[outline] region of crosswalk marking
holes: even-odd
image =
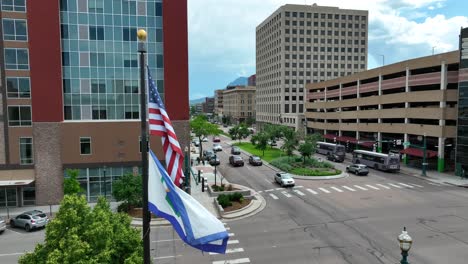
[[[367,191],[367,189],[363,187],[356,185],[354,185],[354,187],[359,188],[359,189]]]
[[[233,249],[226,249],[226,253],[225,251],[226,254],[235,253],[244,252],[244,249],[242,248],[235,248]],[[209,255],[218,255],[219,253],[210,252]]]
[[[211,263],[215,264],[237,264],[246,263],[250,263],[250,259],[248,258],[242,258],[238,259],[228,260],[214,261]]]
[[[280,192],[287,197],[289,198],[292,197],[290,194],[285,191]]]
[[[317,188],[320,190],[326,193],[330,193],[330,191],[326,190],[328,189],[322,188]]]
[[[335,190],[339,192],[344,192],[342,190],[336,187],[330,187],[330,188]]]
[[[397,188],[401,189],[402,187],[395,184],[389,183],[387,184],[390,185],[396,188]]]
[[[235,234],[233,233],[228,233],[228,236],[231,237],[235,236]]]
[[[417,184],[411,183],[411,185],[421,188],[423,188],[423,186]]]
[[[283,190],[283,188],[277,188],[274,190]]]
[[[354,192],[355,190],[347,186],[341,186],[344,188],[350,191]]]
[[[399,184],[406,187],[411,188],[415,188],[413,186],[403,183],[397,183]]]
[[[391,188],[382,184],[375,184],[386,189],[390,189]]]
[[[293,190],[294,192],[302,196],[306,195],[305,194],[298,190]]]
[[[225,227],[226,230],[230,230],[230,227]]]
[[[238,244],[239,242],[239,240],[228,240],[227,244],[229,245],[230,244]]]
[[[280,199],[275,195],[270,193],[269,195],[274,199],[277,200],[275,199]]]
[[[376,190],[380,190],[380,189],[371,185],[366,184],[366,186],[367,186],[371,188]]]
[[[313,190],[309,189],[306,189],[307,191],[315,195],[319,194]]]
[[[292,187],[295,188],[303,188],[303,186],[294,186],[296,187]]]

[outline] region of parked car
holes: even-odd
[[[231,155],[229,158],[229,163],[233,166],[244,166],[244,162],[242,158],[243,157],[241,157],[237,155]]]
[[[267,145],[273,146],[277,146],[277,142],[274,140],[271,141],[270,139],[267,143],[269,144]]]
[[[250,156],[249,159],[249,164],[256,166],[261,166],[262,164],[262,159],[261,161],[260,157],[256,156]]]
[[[220,161],[218,157],[216,156],[212,156],[209,161],[209,164],[213,166],[217,166],[220,165]]]
[[[369,172],[369,171],[366,165],[362,164],[353,164],[346,167],[346,171],[349,172],[355,173],[357,175],[362,175],[364,176],[368,174]]]
[[[0,215],[0,234],[4,232],[6,229],[6,222]]]
[[[223,124],[223,127],[226,128],[229,126],[227,124]]]
[[[198,147],[200,143],[199,140],[194,140],[193,142],[194,146]]]
[[[216,143],[214,144],[213,145],[213,151],[215,152],[222,151],[222,146],[220,144]]]
[[[213,142],[220,142],[221,141],[219,137],[213,137]]]
[[[34,229],[39,229],[37,228],[45,227],[49,221],[49,219],[46,214],[41,211],[37,210],[32,210],[34,211],[28,211],[21,214],[10,220],[10,226],[13,227],[19,227],[23,228],[28,232]]]
[[[205,136],[202,140],[202,142],[208,142],[208,138],[206,137]]]
[[[283,187],[291,186],[291,187],[295,186],[295,182],[291,175],[289,173],[283,172],[277,172],[275,175],[275,181],[278,183]]]
[[[208,160],[215,155],[213,151],[209,150],[204,150],[203,153],[203,157],[206,159],[204,160]]]
[[[235,146],[234,145],[231,149],[231,154],[236,155],[240,155],[241,153],[240,148]]]

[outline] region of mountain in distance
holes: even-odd
[[[248,77],[240,77],[236,79],[227,85],[228,86],[247,86],[248,82]]]
[[[194,105],[196,104],[205,102],[205,98],[201,98],[197,99],[189,100],[189,105]]]

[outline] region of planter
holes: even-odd
[[[245,197],[252,195],[250,189],[246,189],[241,186],[234,184],[230,184],[237,190],[227,191],[215,191],[213,190],[211,185],[208,185],[208,192],[211,198],[212,197],[217,197],[221,194],[229,194],[236,193],[236,192],[240,193]]]
[[[218,203],[217,198],[214,198],[214,204],[216,209],[218,213],[218,215],[223,216],[226,214],[231,214],[239,212],[244,210],[248,208],[253,205],[253,200],[256,199],[254,196],[248,196],[244,197],[245,200],[249,200],[249,203],[243,207],[236,210],[225,211],[225,209]]]

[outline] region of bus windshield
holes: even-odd
[[[335,150],[337,154],[338,153],[344,153],[345,151],[345,147],[341,145],[337,145]]]

